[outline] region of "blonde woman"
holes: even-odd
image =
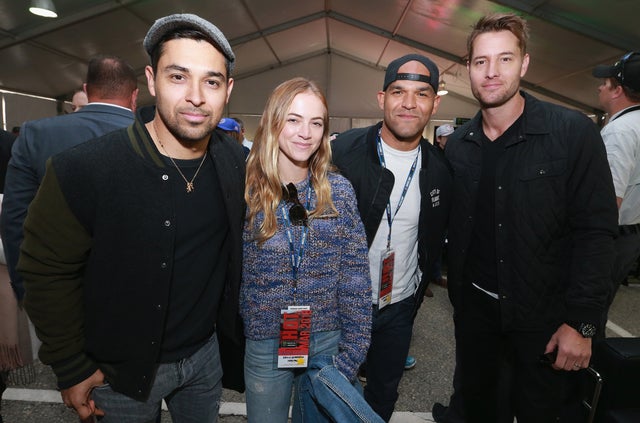
[[[332,355],[335,367],[350,381],[354,381],[358,367],[364,360],[369,345],[371,324],[370,283],[365,232],[358,213],[356,199],[350,183],[343,177],[331,171],[331,152],[329,143],[327,105],[323,94],[312,81],[297,77],[280,84],[268,99],[247,164],[245,197],[248,207],[244,233],[244,259],[240,306],[247,339],[245,371],[248,422],[287,423],[292,390],[315,355]],[[302,421],[300,402],[294,399],[293,421]]]

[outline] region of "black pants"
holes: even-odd
[[[364,397],[369,404],[380,417],[387,422],[391,419],[398,396],[397,389],[404,372],[404,364],[409,351],[413,327],[416,297],[411,296],[399,302],[387,306],[381,310],[374,309],[372,316],[372,330],[371,341],[366,360],[366,371],[367,383],[364,389]]]
[[[460,371],[459,356],[458,350],[456,347],[455,360],[456,364],[453,377],[453,392],[450,398],[449,404],[443,420],[446,423],[466,423],[464,417],[464,403],[462,399],[462,376]]]
[[[605,329],[608,318],[608,311],[614,300],[620,285],[628,275],[631,270],[638,259],[640,255],[640,233],[636,232],[621,232],[618,238],[616,238],[614,243],[615,251],[615,260],[612,272],[612,277],[611,282],[612,284],[607,306],[603,314],[601,324],[602,330],[597,333],[597,339],[604,339],[605,335]]]
[[[462,399],[467,423],[512,422],[514,415],[519,423],[535,423],[558,422],[572,395],[579,404],[579,396],[574,394],[578,388],[576,375],[561,370],[557,371],[539,361],[550,338],[557,328],[534,332],[502,332],[499,301],[470,285],[465,291],[460,309],[456,311],[456,331]],[[582,416],[575,415],[559,421],[582,421]]]
[[[613,291],[610,299],[610,303],[612,302],[616,292],[623,280],[627,277],[640,255],[640,232],[621,232],[618,238],[616,238],[615,243],[616,258],[614,264],[612,278],[614,291]]]

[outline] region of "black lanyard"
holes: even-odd
[[[613,119],[610,121],[613,121],[618,118],[622,116],[627,113],[638,110],[640,110],[640,105],[636,105],[628,108],[624,110]]]

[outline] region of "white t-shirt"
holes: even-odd
[[[627,225],[640,223],[640,110],[635,110],[619,116],[620,112],[612,116],[610,122],[602,129],[601,134],[605,144],[608,159],[612,174],[616,196],[623,199],[619,212],[619,225]]]
[[[391,234],[391,247],[395,252],[394,277],[391,303],[396,303],[414,294],[421,276],[418,264],[418,228],[421,196],[419,186],[419,174],[421,167],[421,156],[418,148],[411,151],[401,151],[391,148],[383,140],[382,145],[386,167],[394,174],[395,182],[389,201],[391,206],[391,214],[395,213],[408,175],[414,161],[418,155],[416,169],[403,202],[398,212],[393,219]],[[372,281],[372,296],[374,305],[378,303],[378,296],[380,277],[381,256],[387,248],[387,239],[389,231],[389,226],[386,211],[382,218],[369,252],[370,269]]]

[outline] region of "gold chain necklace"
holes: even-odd
[[[175,161],[168,153],[159,137],[158,138],[158,142],[161,147],[167,156],[171,161],[185,182],[186,184],[186,192],[191,193],[195,189],[194,185],[194,181],[198,174],[207,156],[207,152],[206,151],[194,175],[190,181],[187,179]],[[157,136],[157,130],[156,133]]]

